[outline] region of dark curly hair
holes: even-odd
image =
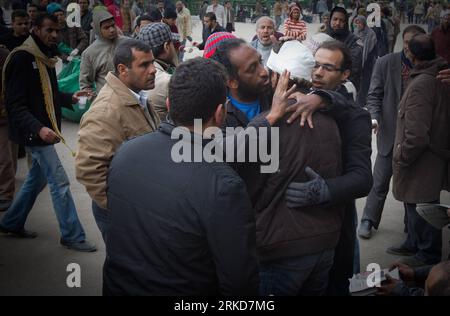
[[[184,62],[178,66],[170,81],[168,97],[170,104],[169,111],[169,115],[176,125],[192,126],[195,119],[201,119],[205,122],[209,121],[214,114],[219,104],[225,105],[226,95],[226,82],[227,78],[225,68],[216,61],[199,57]]]

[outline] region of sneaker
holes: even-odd
[[[26,239],[33,239],[37,237],[38,236],[36,232],[28,231],[24,229],[13,231],[14,230],[10,230],[0,225],[0,232],[3,234],[5,234],[10,237]]]
[[[413,256],[415,255],[417,251],[415,250],[406,248],[402,246],[396,247],[398,246],[392,246],[388,248],[387,248],[386,252],[390,254],[402,256]]]
[[[68,249],[81,252],[93,252],[97,251],[97,250],[96,246],[85,240],[86,241],[76,242],[67,242],[61,239],[60,244]]]
[[[372,231],[371,231],[373,226],[371,221],[369,220],[362,220],[358,230],[358,236],[364,239],[370,239],[371,237]]]

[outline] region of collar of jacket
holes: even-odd
[[[173,74],[175,70],[175,66],[171,65],[171,64],[164,61],[160,59],[156,58],[155,61],[155,62],[161,66],[162,70],[170,74]]]
[[[436,76],[440,70],[446,69],[449,65],[447,61],[440,57],[435,58],[435,59],[421,63],[422,64],[415,65],[411,72],[410,76],[413,77],[422,74],[428,74],[434,76]]]
[[[249,122],[248,118],[246,116],[242,111],[237,108],[231,103],[230,99],[227,98],[227,100],[225,106],[227,113],[227,115],[233,116],[239,121],[242,126],[246,126]]]
[[[105,78],[106,82],[118,97],[121,103],[125,106],[139,106],[139,103],[135,96],[131,93],[129,89],[113,72],[109,72]]]
[[[187,127],[177,126],[172,120],[168,119],[167,120],[160,123],[159,130],[163,133],[169,136],[171,136],[174,129],[178,127],[182,128],[186,128]],[[198,144],[202,146],[204,146],[209,143],[212,139],[203,139],[202,135],[196,134],[190,131],[191,136],[189,140],[185,140],[190,142],[191,143]],[[184,140],[186,139],[181,139]]]

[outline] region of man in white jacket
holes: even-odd
[[[221,26],[225,28],[226,27],[225,22],[225,11],[224,6],[218,3],[218,0],[213,0],[212,3],[212,5],[209,5],[206,11],[206,13],[211,12],[215,13],[216,17],[217,17],[217,21]]]

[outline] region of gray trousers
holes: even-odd
[[[361,220],[370,220],[376,229],[378,228],[383,210],[387,194],[388,194],[390,185],[390,181],[393,173],[392,166],[392,152],[387,156],[383,156],[378,153],[374,164],[373,177],[373,185],[371,190],[367,198],[362,218]]]
[[[442,254],[442,231],[435,228],[425,221],[416,211],[416,204],[405,203],[408,221],[408,234],[406,240],[401,247],[417,251],[415,258],[428,264],[435,264],[440,262]],[[429,203],[439,203],[439,201],[433,201]]]

